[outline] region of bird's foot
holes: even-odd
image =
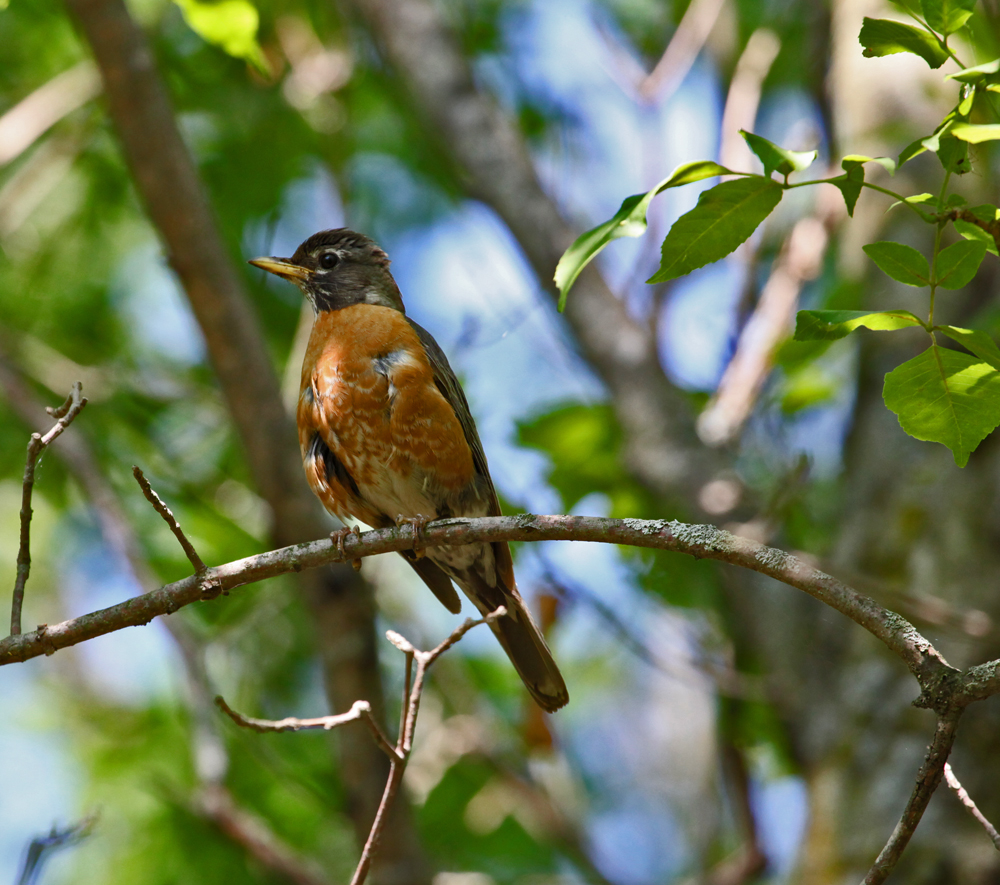
[[[412,527],[413,533],[413,550],[416,559],[421,559],[426,555],[426,551],[422,549],[423,539],[423,531],[430,520],[427,516],[420,515],[413,517],[406,517],[399,515],[396,520],[397,525],[408,524]]]
[[[347,537],[353,535],[360,538],[361,534],[359,526],[355,525],[351,526],[345,526],[330,533],[330,540],[336,544],[339,555],[342,560],[346,559],[346,554],[344,544]],[[362,562],[360,558],[356,558],[350,561],[355,570],[360,570]]]

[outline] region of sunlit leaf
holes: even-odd
[[[922,321],[910,312],[901,310],[873,312],[869,311],[834,310],[804,310],[798,312],[794,339],[798,341],[835,340],[844,337],[859,328],[865,328],[876,331],[893,331],[905,328],[923,326]]]
[[[247,0],[221,0],[217,2],[202,2],[198,0],[174,0],[180,9],[188,25],[207,42],[220,47],[226,53],[254,64],[259,70],[266,72],[267,68],[262,51],[257,41],[257,33],[259,25],[259,15],[257,9]]]
[[[650,203],[655,196],[666,189],[729,173],[727,169],[711,161],[696,161],[678,167],[672,174],[644,194],[633,195],[625,199],[618,211],[611,219],[579,236],[559,260],[554,277],[560,296],[558,310],[563,311],[567,294],[580,273],[607,244],[620,237],[637,237],[643,234],[647,227],[646,214]]]
[[[962,240],[942,250],[938,255],[935,269],[937,280],[937,285],[947,289],[960,289],[969,283],[974,277],[987,251],[986,244],[978,240]]]
[[[930,269],[926,258],[914,248],[899,243],[888,241],[882,241],[863,246],[864,250],[883,272],[899,282],[912,286],[923,286],[930,284]]]
[[[1000,124],[982,124],[978,125],[963,123],[957,123],[951,129],[951,134],[956,138],[966,142],[976,144],[987,141],[1000,140]]]
[[[949,325],[936,327],[936,331],[939,331],[961,344],[975,355],[987,362],[996,369],[1000,370],[1000,349],[992,338],[984,332],[977,330],[971,330]]]
[[[1000,58],[980,65],[972,67],[966,68],[958,72],[946,75],[945,79],[952,79],[967,83],[976,83],[983,79],[993,79],[993,75],[1000,73]]]
[[[956,231],[966,240],[982,242],[989,253],[1000,256],[995,240],[991,234],[971,222],[959,219],[953,222]]]
[[[890,157],[871,157],[863,155],[852,155],[843,156],[841,163],[842,167],[845,171],[849,171],[853,168],[859,165],[870,162],[874,162],[880,165],[888,172],[890,176],[894,175],[896,168],[896,164]]]
[[[960,29],[972,15],[976,0],[921,0],[921,5],[924,16],[929,26],[940,34],[948,35]]]
[[[695,269],[725,257],[745,241],[780,202],[784,190],[777,182],[765,177],[753,176],[720,184],[701,194],[697,206],[676,221],[662,244],[660,269],[646,282],[653,283],[664,282],[684,275]]]
[[[905,52],[914,54],[924,59],[931,68],[938,68],[949,58],[948,54],[931,34],[921,29],[895,21],[864,17],[859,39],[864,48],[863,53],[864,57],[876,57]]]
[[[816,158],[817,151],[798,152],[785,149],[762,137],[744,130],[740,130],[741,135],[755,155],[760,159],[764,166],[765,176],[769,176],[775,171],[784,176],[788,175],[795,171],[801,171],[809,167]]]
[[[991,364],[976,357],[933,344],[928,349],[886,375],[883,391],[886,406],[897,415],[904,431],[917,439],[942,443],[952,450],[956,464],[961,467],[965,466],[971,453],[988,434],[1000,424],[1000,372]]]

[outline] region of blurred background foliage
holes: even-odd
[[[997,656],[997,447],[988,441],[960,477],[946,452],[918,450],[880,406],[881,375],[892,358],[874,336],[821,348],[783,343],[790,327],[781,324],[747,417],[714,453],[697,495],[654,488],[630,467],[615,404],[508,232],[425,121],[353,5],[332,0],[134,0],[129,9],[145,30],[233,260],[290,252],[312,231],[346,224],[374,236],[389,252],[410,313],[439,339],[465,383],[506,509],[709,521],[808,555],[914,619],[957,665]],[[781,587],[687,559],[574,545],[519,546],[519,585],[542,611],[574,701],[544,727],[490,636],[474,632],[437,665],[422,711],[406,792],[437,884],[838,882],[856,880],[892,829],[931,727],[902,668],[829,612]],[[90,404],[76,424],[158,583],[188,574],[189,563],[131,480],[131,464],[141,465],[210,564],[266,549],[271,515],[254,487],[187,304],[130,180],[85,46],[59,0],[7,0],[0,13],[0,587],[13,585],[23,450],[41,412],[81,379]],[[318,715],[325,711],[314,624],[290,581],[274,580],[182,611],[175,631],[158,622],[0,671],[0,881],[14,881],[31,838],[96,812],[91,833],[54,855],[38,879],[47,883],[347,882],[357,854],[329,735],[241,733],[203,704],[216,691],[252,716]],[[723,111],[791,149],[890,154],[929,130],[947,100],[939,77],[898,58],[863,60],[856,39],[863,15],[887,13],[876,0],[436,0],[482,88],[517,122],[546,190],[580,231],[611,215],[624,195],[644,190],[680,163],[733,150]],[[695,204],[696,186],[667,194],[650,215],[651,235],[609,248],[599,266],[636,321],[652,329],[665,375],[681,392],[691,437],[752,321],[790,232],[803,217],[819,218],[828,234],[797,297],[801,307],[855,307],[904,302],[908,294],[873,276],[859,249],[882,229],[920,246],[925,233],[866,193],[850,225],[826,204],[840,195],[791,193],[764,231],[735,257],[668,286],[645,287],[668,223]],[[115,603],[140,589],[79,478],[50,450],[37,482],[27,628]],[[899,882],[1000,882],[987,838],[938,795]],[[379,623],[427,645],[454,624],[396,558],[364,565],[378,595]],[[275,366],[295,400],[304,310],[298,292],[240,264]],[[998,816],[995,699],[969,715],[955,762],[982,808]],[[234,802],[280,845],[292,867],[264,861],[205,812],[205,766],[220,775]],[[943,306],[963,325],[997,331],[996,268],[989,260],[975,283]],[[963,49],[979,62],[1000,55],[997,2],[984,0]],[[973,202],[996,201],[997,151],[982,144],[964,184]],[[940,172],[929,154],[906,167],[912,192],[936,190]],[[689,55],[650,96],[641,90],[667,47]],[[401,687],[400,657],[381,650],[388,698]]]

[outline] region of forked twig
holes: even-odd
[[[233,711],[221,697],[216,697],[216,704],[239,725],[260,732],[291,731],[321,728],[328,730],[357,721],[364,721],[369,727],[378,745],[390,757],[390,769],[381,801],[357,866],[351,880],[351,885],[362,885],[366,879],[376,852],[388,812],[397,793],[412,749],[413,736],[427,670],[446,651],[454,645],[472,628],[506,615],[506,608],[502,606],[478,620],[468,619],[436,647],[428,651],[416,649],[407,639],[394,631],[387,631],[387,639],[406,656],[403,699],[396,745],[392,746],[373,717],[368,701],[357,700],[346,713],[308,719],[288,718],[276,721],[251,718]]]
[[[32,517],[31,503],[37,463],[42,453],[71,423],[87,403],[87,399],[82,396],[82,383],[75,382],[65,402],[59,407],[45,409],[57,421],[45,434],[33,433],[28,444],[26,461],[22,484],[22,500],[20,514],[20,539],[15,583],[13,593],[11,617],[11,635],[21,635],[21,616],[25,587],[30,571],[30,525]]]
[[[947,761],[944,766],[944,775],[947,785],[956,795],[961,803],[985,830],[998,850],[1000,850],[1000,833],[985,816],[965,789],[955,775],[949,763]]]

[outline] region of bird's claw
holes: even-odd
[[[405,517],[399,514],[396,521],[398,525],[408,524],[412,527],[413,533],[413,550],[415,559],[421,559],[426,555],[426,551],[422,549],[424,529],[430,520],[426,516],[420,515],[413,517]]]
[[[345,526],[330,533],[330,540],[336,544],[341,560],[346,560],[345,543],[345,539],[349,536],[353,535],[360,538],[361,534],[360,528],[356,525],[351,526]],[[360,558],[356,558],[350,561],[355,570],[360,570],[362,562]]]

